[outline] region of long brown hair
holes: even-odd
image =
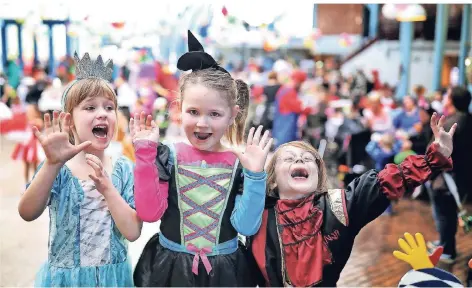
[[[69,113],[73,116],[73,109],[82,103],[86,99],[90,97],[98,96],[102,95],[113,101],[116,113],[117,111],[117,99],[116,95],[114,91],[108,82],[102,79],[94,78],[88,78],[74,82],[68,85],[72,85],[67,93],[64,106],[64,112]],[[69,136],[69,140],[72,144],[76,143],[71,129]]]
[[[316,164],[318,168],[318,187],[316,188],[316,192],[327,192],[327,179],[326,168],[323,160],[318,152],[314,147],[307,143],[302,141],[291,141],[293,142],[286,143],[278,147],[275,152],[268,164],[267,169],[267,189],[266,191],[267,195],[278,196],[277,189],[275,189],[276,182],[276,178],[275,169],[277,162],[283,148],[290,146],[302,149],[310,153],[314,156]]]
[[[229,74],[216,69],[209,69],[197,70],[182,76],[179,81],[180,97],[180,105],[182,102],[185,89],[190,85],[201,84],[208,88],[213,89],[219,92],[221,96],[227,100],[230,107],[238,105],[240,110],[234,121],[227,130],[225,134],[226,137],[231,144],[239,145],[243,142],[246,120],[248,112],[249,100],[249,87],[243,80],[234,80]]]

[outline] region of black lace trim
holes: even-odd
[[[317,231],[319,232],[316,232],[312,234],[310,234],[306,236],[299,240],[293,242],[287,243],[282,243],[283,246],[292,246],[300,243],[306,241],[306,240],[315,236],[321,233],[321,231]]]

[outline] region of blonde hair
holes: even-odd
[[[381,136],[380,140],[383,145],[389,148],[392,148],[394,145],[395,140],[393,135],[389,134],[390,133],[386,133]]]
[[[234,121],[227,130],[225,136],[231,144],[240,145],[243,141],[244,133],[249,103],[249,86],[243,81],[238,79],[234,80],[230,74],[211,68],[191,72],[182,76],[179,81],[180,97],[180,104],[184,100],[183,96],[186,88],[190,85],[200,84],[208,88],[219,92],[221,96],[226,99],[230,107],[238,105],[240,110]]]
[[[282,145],[277,148],[268,165],[266,170],[267,172],[267,189],[266,191],[267,195],[277,196],[278,193],[275,188],[276,180],[275,169],[277,161],[280,156],[282,149],[289,146],[299,148],[304,150],[310,153],[314,156],[316,164],[318,168],[318,186],[316,189],[317,192],[327,192],[327,179],[326,168],[323,160],[318,152],[314,147],[307,143],[302,141],[291,141],[293,142],[286,143]]]
[[[87,78],[71,83],[67,92],[65,96],[64,112],[69,113],[73,116],[73,109],[82,103],[86,99],[90,97],[100,96],[102,95],[109,99],[113,101],[115,109],[115,114],[117,111],[117,98],[115,93],[113,89],[108,82],[102,79],[96,78]],[[71,129],[69,133],[69,140],[72,144],[76,143]]]

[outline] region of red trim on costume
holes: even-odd
[[[279,200],[276,207],[278,214],[278,222],[282,227],[281,235],[286,271],[291,284],[297,287],[303,287],[312,286],[321,281],[323,277],[323,271],[324,265],[332,263],[332,255],[327,245],[321,232],[321,228],[323,223],[323,211],[313,204],[313,200],[314,194],[304,199],[290,200]]]
[[[262,216],[262,222],[258,233],[254,237],[252,245],[252,252],[254,256],[256,262],[264,277],[266,281],[266,286],[269,287],[270,285],[269,278],[267,273],[266,264],[266,258],[265,251],[266,253],[267,229],[268,211],[269,210],[265,209]]]
[[[433,172],[452,169],[452,158],[447,158],[438,151],[438,144],[434,143],[429,146],[425,155],[413,155],[409,156],[399,165],[389,164],[381,171],[380,171],[378,176],[382,192],[386,194],[389,199],[393,200],[402,197],[405,191],[413,189],[426,181],[431,176]]]

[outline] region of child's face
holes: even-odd
[[[229,126],[233,123],[236,116],[239,111],[238,105],[230,107],[228,102],[225,98],[221,96],[219,92],[199,84],[188,86],[184,92],[182,104],[182,124],[187,138],[193,146],[200,150],[209,151],[216,151],[220,149],[221,145],[221,140]]]
[[[88,97],[73,109],[72,113],[74,129],[74,135],[76,142],[81,143],[85,141],[92,141],[91,150],[102,150],[106,149],[113,138],[117,120],[117,116],[114,103],[111,99],[105,96],[97,96],[95,97]]]
[[[281,199],[291,198],[294,196],[303,196],[316,191],[318,184],[318,167],[314,155],[308,151],[304,149],[292,146],[287,146],[282,148],[276,162],[275,169],[276,182],[279,194]]]

